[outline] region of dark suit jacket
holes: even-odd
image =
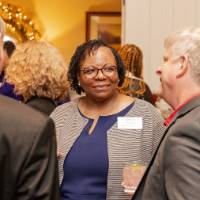
[[[175,118],[171,123],[167,129],[160,143],[156,152],[152,158],[144,176],[138,187],[132,200],[200,200],[200,131],[200,96],[193,99],[178,112]]]
[[[51,119],[19,102],[13,100],[4,96],[0,96],[0,200],[55,200],[59,199],[59,193],[57,173],[56,146],[54,124]]]
[[[51,99],[40,97],[35,97],[31,98],[28,102],[27,100],[26,104],[39,111],[49,116],[52,112],[55,109],[56,105]]]

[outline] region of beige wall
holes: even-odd
[[[30,15],[36,20],[40,27],[42,31],[44,39],[53,43],[56,47],[60,49],[61,52],[65,57],[68,63],[71,56],[77,46],[85,41],[85,15],[86,11],[121,11],[121,0],[9,0],[8,2],[19,5],[29,12]]]

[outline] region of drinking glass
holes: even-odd
[[[132,163],[128,163],[130,164],[126,164],[123,170],[123,180],[122,185],[124,188],[124,192],[128,193],[129,195],[133,195],[142,177],[144,173],[146,168],[146,164]]]

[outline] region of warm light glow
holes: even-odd
[[[37,39],[40,39],[41,35],[37,29],[36,30],[34,22],[28,17],[28,15],[23,12],[22,8],[19,7],[2,1],[1,3],[0,1],[0,14],[3,19],[6,23],[7,26],[10,31],[17,35],[20,35],[21,37],[21,41]]]

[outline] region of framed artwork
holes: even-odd
[[[121,43],[121,13],[119,12],[87,12],[86,15],[86,41],[90,40],[91,39],[101,39],[106,42],[113,47],[117,49],[120,47]]]

